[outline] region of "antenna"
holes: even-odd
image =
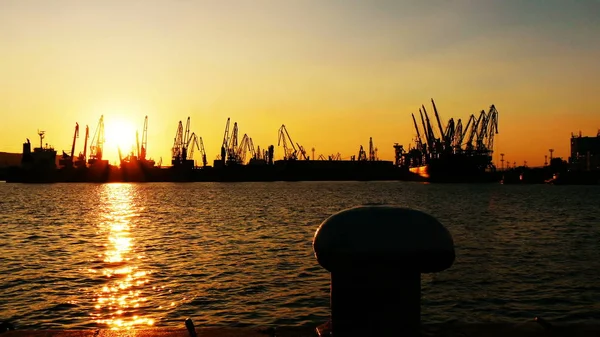
[[[38,130],[38,134],[40,138],[40,148],[43,148],[43,139],[45,136],[45,131],[42,131]]]

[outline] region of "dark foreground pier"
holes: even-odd
[[[502,337],[508,336],[513,337],[540,337],[544,336],[565,337],[576,337],[600,336],[600,324],[562,325],[554,325],[550,328],[546,328],[532,321],[520,324],[451,324],[423,325],[420,330],[422,337]],[[185,328],[178,329],[174,328],[163,328],[161,329],[137,330],[126,330],[122,331],[106,330],[41,330],[37,331],[27,330],[16,330],[3,333],[1,337],[118,337],[122,336],[137,337],[187,337],[191,336]],[[313,327],[284,327],[275,329],[269,328],[201,328],[196,327],[196,333],[198,337],[269,337],[273,336],[282,337],[311,337],[318,336]]]

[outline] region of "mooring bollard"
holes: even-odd
[[[387,206],[362,206],[339,212],[325,220],[316,231],[313,243],[313,247],[318,263],[331,273],[331,332],[334,337],[357,336],[418,336],[420,327],[421,273],[439,272],[448,268],[453,264],[455,257],[453,240],[447,229],[431,215],[412,209]]]
[[[190,337],[197,337],[196,330],[195,332],[195,327],[191,318],[187,318],[185,321],[185,325],[187,330]]]

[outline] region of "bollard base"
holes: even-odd
[[[357,336],[402,336],[409,337],[418,336],[420,324],[420,302],[421,298],[420,275],[418,271],[406,273],[396,270],[381,269],[377,268],[376,270],[368,269],[348,271],[336,271],[331,274],[331,335],[336,337]]]
[[[315,329],[318,336],[321,337],[332,336],[331,326],[331,322],[330,320],[316,327],[316,329]]]

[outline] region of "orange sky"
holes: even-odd
[[[108,159],[117,160],[116,143],[127,149],[135,137],[135,127],[141,130],[145,114],[149,116],[149,156],[168,164],[178,121],[191,116],[192,130],[203,137],[210,162],[217,156],[227,116],[238,122],[241,137],[245,132],[261,147],[277,143],[277,129],[285,123],[294,141],[319,154],[341,153],[344,158],[358,153],[359,145],[367,146],[372,136],[382,159],[393,159],[393,143],[409,144],[415,135],[410,114],[434,97],[442,119],[463,118],[495,104],[499,112],[499,132],[495,150],[511,162],[541,165],[549,148],[555,148],[555,156],[568,157],[570,133],[580,131],[595,136],[600,125],[599,105],[593,95],[600,91],[600,17],[600,5],[594,1],[563,2],[557,0],[520,2],[458,1],[267,1],[82,1],[4,0],[0,6],[0,151],[19,152],[26,137],[36,141],[38,128],[47,132],[46,141],[60,151],[69,149],[75,121],[94,132],[100,115],[105,115]],[[276,147],[276,158],[283,152]]]

